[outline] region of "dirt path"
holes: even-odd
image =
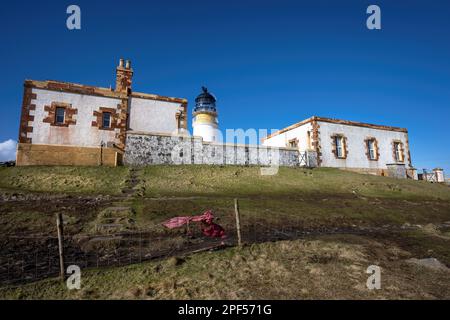
[[[122,194],[126,197],[130,198],[136,195],[137,191],[138,191],[136,188],[140,182],[140,174],[141,169],[133,167],[132,167],[129,172],[129,176],[127,180],[126,181],[126,185],[122,190]]]
[[[117,234],[130,229],[136,221],[135,217],[136,213],[130,201],[137,197],[143,197],[145,192],[144,180],[141,177],[142,168],[131,167],[129,171],[129,175],[126,180],[126,184],[122,191],[123,196],[118,199],[108,207],[99,212],[95,220],[95,232],[99,232],[103,234]]]

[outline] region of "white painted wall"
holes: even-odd
[[[101,107],[112,108],[116,109],[118,104],[122,101],[118,99],[76,94],[63,92],[59,92],[33,88],[32,91],[37,95],[37,99],[31,102],[36,105],[36,110],[30,111],[30,115],[34,115],[34,121],[29,123],[33,128],[33,132],[28,134],[34,144],[50,144],[80,146],[99,146],[101,142],[118,141],[115,137],[118,129],[112,131],[100,130],[96,127],[92,127],[92,121],[98,120],[92,113]],[[59,102],[72,104],[72,107],[78,109],[78,114],[73,116],[76,121],[76,125],[71,125],[68,127],[60,127],[52,126],[48,123],[42,122],[49,114],[43,109],[46,105],[50,106],[52,102]]]
[[[401,132],[384,130],[355,126],[338,124],[318,121],[320,138],[322,166],[327,167],[358,168],[364,168],[385,169],[387,164],[394,163],[392,147],[391,140],[398,140],[402,141],[404,147],[405,165],[409,165],[408,151],[406,147],[407,133]],[[347,146],[348,152],[347,159],[336,159],[332,151],[332,141],[331,136],[335,134],[343,134],[347,139]],[[380,156],[378,161],[369,161],[366,155],[366,148],[364,140],[368,137],[375,137],[378,142],[378,147]]]
[[[444,171],[439,169],[439,170],[434,169],[436,170],[434,170],[436,177],[436,181],[439,182],[445,182],[445,178]]]
[[[311,149],[308,145],[308,131],[312,132],[312,127],[311,122],[303,125],[268,139],[263,142],[263,145],[267,146],[282,147],[289,147],[289,140],[298,139],[298,145],[300,151],[305,151]]]
[[[176,132],[178,128],[178,124],[176,118],[176,113],[180,111],[184,111],[182,104],[178,103],[130,97],[130,106],[129,111],[130,115],[129,122],[129,130],[150,133],[164,133],[171,134]]]
[[[404,148],[405,164],[408,168],[409,163],[409,159],[407,147],[407,133],[401,132],[384,130],[355,126],[330,123],[318,121],[321,150],[321,166],[327,167],[358,168],[387,169],[386,164],[395,163],[393,158],[392,145],[392,140],[398,140],[402,141]],[[288,146],[289,140],[296,138],[299,140],[299,150],[304,151],[308,149],[307,142],[307,132],[312,130],[311,122],[303,125],[265,140],[262,145],[269,146],[284,147]],[[336,159],[332,151],[332,141],[331,136],[335,134],[343,134],[347,139],[348,154],[346,159]],[[374,137],[377,139],[380,156],[378,161],[370,161],[366,155],[366,148],[364,140],[368,137]]]

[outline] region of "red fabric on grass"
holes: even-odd
[[[201,215],[197,216],[190,216],[174,217],[169,220],[162,223],[162,225],[170,229],[178,228],[183,226],[190,222],[200,222],[203,224],[202,231],[205,236],[212,237],[218,237],[225,238],[226,236],[225,231],[220,225],[213,223],[214,217],[211,210],[208,210]]]

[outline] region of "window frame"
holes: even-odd
[[[313,150],[312,139],[313,141],[312,137],[312,133],[309,129],[307,132],[307,149],[309,150]]]
[[[296,138],[288,140],[288,147],[291,148],[298,148],[299,146],[299,140]]]
[[[404,144],[400,141],[393,141],[393,148],[394,160],[397,162],[404,162],[403,145]]]
[[[117,110],[113,108],[105,107],[101,107],[98,109],[93,111],[93,116],[96,117],[96,120],[92,121],[91,124],[92,127],[95,127],[99,130],[113,131],[119,128],[120,129],[118,122],[119,121],[118,116]],[[104,127],[104,113],[109,113],[110,115],[110,122],[109,127]]]
[[[54,124],[57,125],[65,125],[66,115],[66,107],[61,106],[57,106],[55,107],[55,111]],[[63,114],[62,114],[62,121],[58,121],[58,117],[60,117],[61,115],[58,115],[58,111],[59,111],[62,110]]]
[[[49,126],[62,127],[68,127],[72,125],[76,125],[77,121],[76,116],[79,111],[71,106],[73,105],[65,102],[58,102],[54,101],[49,105],[44,105],[44,110],[47,114],[44,115],[42,122],[51,125]],[[58,114],[63,110],[60,109],[64,109],[63,112],[64,112],[63,117],[64,117],[63,121],[58,121],[63,119],[61,119],[62,114]]]
[[[112,113],[108,111],[104,111],[103,113],[102,111],[102,116],[101,121],[102,119],[102,124],[101,128],[104,129],[111,129],[112,127]],[[108,126],[105,126],[105,115],[108,115],[109,117]]]
[[[371,136],[369,136],[364,139],[364,143],[366,152],[366,156],[369,161],[377,161],[380,159],[379,146],[378,141],[375,137]],[[372,144],[372,150],[370,146],[370,145]]]
[[[346,160],[348,156],[349,151],[348,150],[348,146],[347,137],[342,133],[334,133],[330,136],[331,142],[331,146],[332,150],[331,150],[334,155],[335,159],[342,160]]]
[[[343,149],[343,144],[342,137],[340,136],[335,136],[335,142],[336,152],[336,156],[339,158],[343,158],[344,154]]]
[[[375,160],[376,158],[376,154],[375,141],[371,139],[367,141],[368,151],[370,152],[368,152],[370,160]]]

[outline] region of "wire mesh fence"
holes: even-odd
[[[226,231],[226,239],[206,237],[202,232],[202,223],[192,223],[176,229],[168,229],[159,224],[141,229],[122,232],[116,232],[112,229],[102,229],[102,232],[97,233],[70,235],[64,235],[63,246],[65,266],[76,265],[83,269],[87,268],[116,267],[179,255],[183,255],[202,250],[223,246],[229,246],[235,244],[235,231],[234,213],[229,215],[215,214],[215,221],[221,225]],[[5,285],[38,280],[59,275],[60,268],[59,261],[58,237],[54,236],[24,235],[3,235],[2,240],[3,253],[0,257],[0,284]]]
[[[83,269],[89,268],[118,267],[158,259],[162,259],[172,256],[178,256],[216,248],[237,245],[237,232],[235,211],[231,202],[230,209],[214,213],[215,221],[226,230],[226,238],[213,238],[205,236],[202,231],[202,223],[191,223],[175,229],[167,229],[160,223],[136,230],[131,230],[124,232],[117,232],[107,229],[97,233],[65,235],[63,243],[65,266],[76,265]],[[58,237],[54,236],[24,235],[9,236],[2,236],[2,248],[8,248],[0,257],[0,285],[7,285],[34,281],[58,275],[60,270],[58,247]],[[301,216],[285,215],[281,213],[276,215],[261,215],[240,209],[240,228],[243,244],[250,244],[271,241],[296,239],[313,234],[333,233],[342,232],[351,233],[365,231],[346,228],[334,229],[330,227],[316,226],[312,228],[306,227]]]

